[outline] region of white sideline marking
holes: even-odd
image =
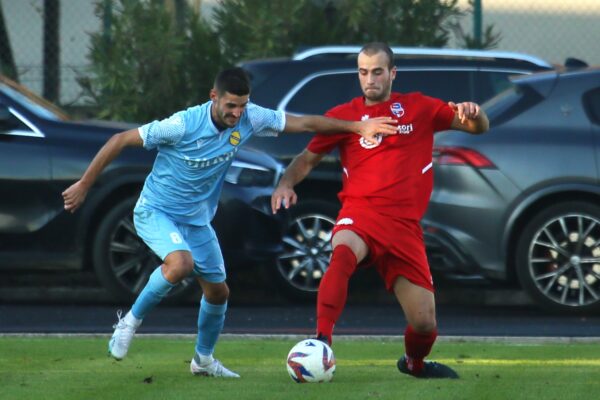
[[[436,341],[453,343],[462,342],[471,342],[527,344],[556,343],[600,343],[600,337],[549,337],[497,336],[438,336]],[[0,337],[43,338],[104,338],[109,339],[113,333],[0,333]],[[227,340],[260,340],[264,339],[285,340],[300,340],[306,338],[311,335],[299,334],[221,334],[219,338]],[[363,340],[396,341],[404,341],[403,335],[335,335],[336,340],[358,341]],[[152,334],[136,333],[136,339],[140,338],[165,339],[192,339],[196,338],[196,334]]]

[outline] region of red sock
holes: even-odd
[[[356,257],[352,250],[346,245],[338,245],[334,249],[330,264],[320,283],[317,299],[317,336],[324,336],[331,345],[332,339],[333,327],[340,316],[346,303],[349,279],[356,269],[357,263]]]
[[[431,332],[427,333],[417,333],[409,324],[406,329],[404,338],[405,342],[405,350],[407,358],[407,368],[415,374],[419,374],[424,365],[424,358],[429,354],[434,343],[437,337],[437,329],[435,329]]]

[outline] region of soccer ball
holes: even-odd
[[[294,345],[288,354],[287,361],[287,370],[292,380],[298,383],[309,383],[328,382],[332,380],[336,367],[335,357],[331,348],[325,343],[319,340],[313,339],[305,339]]]

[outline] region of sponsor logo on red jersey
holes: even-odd
[[[413,124],[411,123],[409,124],[404,124],[398,125],[397,129],[399,134],[407,135],[413,132]]]

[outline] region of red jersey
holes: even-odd
[[[314,153],[327,153],[338,146],[343,170],[343,187],[338,196],[344,207],[368,207],[385,216],[420,220],[427,208],[433,185],[432,156],[433,136],[434,132],[450,129],[454,116],[454,111],[443,101],[414,92],[406,94],[392,93],[388,101],[370,106],[365,105],[364,97],[358,97],[349,102],[333,108],[326,113],[327,116],[345,120],[358,121],[376,117],[388,116],[398,120],[398,134],[379,138],[378,145],[367,145],[361,136],[344,133],[336,134],[316,134],[307,146],[308,150]]]

